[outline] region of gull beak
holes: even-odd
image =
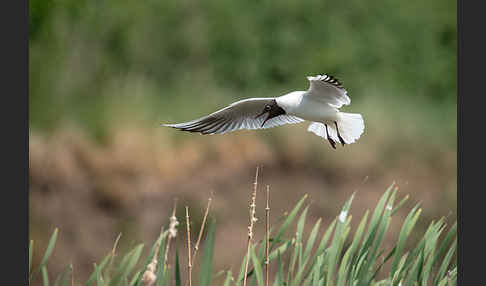
[[[265,119],[261,126],[262,127],[263,127],[265,123],[266,123],[269,118],[270,120],[270,115],[269,113],[266,119]]]
[[[255,119],[259,118],[260,117],[266,113],[267,113],[267,111],[263,111],[263,112],[256,116]]]
[[[263,111],[263,112],[256,116],[255,119],[256,119],[260,117],[266,113],[268,113],[268,116],[267,117],[262,124],[261,127],[263,127],[263,126],[270,117],[270,113],[266,111]]]

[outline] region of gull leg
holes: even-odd
[[[328,128],[327,124],[325,124],[326,132],[327,137],[329,142],[334,149],[336,149],[336,145],[335,141],[331,138],[330,137],[328,132]]]
[[[344,147],[345,143],[343,139],[340,135],[337,123],[338,122],[334,121],[336,127],[337,135],[343,147]]]

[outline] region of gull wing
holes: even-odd
[[[175,124],[162,124],[162,126],[175,128],[183,131],[196,132],[203,134],[221,134],[242,129],[262,129],[274,127],[286,124],[300,123],[305,120],[295,116],[285,115],[281,115],[270,119],[265,123],[263,127],[261,126],[265,119],[265,115],[258,118],[255,118],[264,108],[266,104],[270,104],[274,98],[251,98],[235,102],[228,106],[209,115],[187,122]]]
[[[310,97],[315,100],[329,104],[336,108],[340,108],[342,105],[349,105],[351,102],[350,98],[347,96],[347,92],[342,85],[337,79],[332,76],[324,74],[325,75],[309,76],[306,78],[310,81],[310,86],[306,94],[306,96]]]

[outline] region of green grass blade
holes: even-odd
[[[280,252],[278,252],[277,257],[277,271],[276,278],[274,284],[274,286],[277,286],[284,285],[283,276],[283,264],[281,258]]]
[[[54,283],[54,286],[59,286],[60,281],[61,279],[61,275],[59,275],[56,279]]]
[[[47,273],[47,268],[44,264],[44,266],[42,266],[42,285],[47,286],[49,286],[49,275]]]
[[[295,286],[300,285],[301,285],[301,280],[308,276],[303,276],[306,264],[305,262],[304,264],[299,266],[297,273],[292,282],[291,285]],[[346,238],[348,231],[349,233],[349,228],[347,228],[343,234],[342,236],[341,243],[341,247],[342,245],[342,244]],[[311,268],[308,269],[311,270]]]
[[[177,286],[181,286],[181,279],[180,266],[179,261],[178,248],[176,248],[176,256],[175,279],[175,285]]]
[[[362,238],[367,221],[368,223],[369,210],[366,210],[366,211],[354,235],[353,241],[350,247],[350,255],[349,262],[350,264],[354,264],[358,259],[358,255],[356,253],[357,250]]]
[[[359,282],[360,281],[358,278],[359,273],[361,273],[361,270],[369,249],[365,251],[357,261],[357,263],[353,264],[351,275],[352,279],[351,280]],[[363,279],[362,281],[364,281]]]
[[[435,285],[440,286],[449,286],[447,285],[448,281],[448,277],[444,277],[438,284]],[[451,284],[454,285],[456,284]]]
[[[246,256],[246,253],[241,264],[239,274],[237,278],[236,285],[239,286],[243,281],[244,279],[245,267],[247,254]]]
[[[171,286],[172,281],[171,278],[171,271],[169,271],[170,269],[171,268],[167,267],[165,275],[166,278],[164,282],[164,285],[169,286]]]
[[[427,285],[427,282],[429,279],[431,271],[434,258],[433,256],[435,252],[435,247],[429,254],[426,259],[422,270],[421,277],[421,281],[422,285]]]
[[[369,252],[365,267],[363,268],[366,272],[362,275],[364,275],[364,281],[368,281],[369,284],[374,278],[374,274],[373,269],[375,268],[375,264],[378,258],[381,254],[378,253],[379,247],[380,247],[386,233],[391,222],[391,214],[396,193],[397,189],[395,189],[392,193],[381,216],[379,220],[375,238],[373,239],[374,241],[372,245],[370,245],[371,251]]]
[[[142,270],[138,270],[133,276],[131,280],[130,281],[129,286],[135,286],[137,282],[137,281],[141,280],[142,276]]]
[[[58,232],[58,228],[56,228],[53,233],[50,239],[45,253],[43,259],[42,259],[40,264],[36,271],[34,273],[32,279],[35,277],[46,264],[54,248],[57,238]]]
[[[348,261],[350,256],[351,256],[351,246],[345,253],[342,260],[340,265],[338,271],[336,279],[337,280],[336,285],[339,286],[344,286],[344,284],[347,278],[347,275],[349,267]],[[349,228],[348,230],[345,232],[349,232]]]
[[[30,240],[29,247],[29,277],[31,273],[32,263],[32,257],[33,253],[34,241],[32,240]]]
[[[444,229],[445,227],[444,219],[442,217],[434,226],[429,234],[425,238],[425,248],[424,246],[426,258],[436,247],[437,243],[437,242],[440,235]]]
[[[439,237],[445,227],[445,223],[441,220],[437,223],[437,227],[433,230],[435,231],[427,238],[425,249],[425,253],[427,258],[424,266],[422,272],[421,279],[423,285],[426,285],[429,279],[431,272],[432,267],[435,262],[435,254],[437,247]]]
[[[444,258],[435,278],[435,283],[441,279],[445,275],[448,265],[449,267],[450,261],[455,251],[457,244],[457,239],[455,239],[449,250]]]
[[[265,252],[265,243],[267,235],[265,234],[263,238],[259,243],[260,243],[260,246],[257,253],[259,259],[261,262],[264,258]],[[272,249],[272,245],[274,248],[274,245],[278,244],[282,241],[277,241],[274,239],[271,236],[274,230],[274,226],[270,226],[269,233],[269,249]]]
[[[42,266],[42,274],[43,286],[49,286],[49,282],[47,270],[46,266],[44,266],[46,265]]]
[[[375,279],[377,275],[385,263],[394,255],[396,250],[396,245],[388,254],[383,260],[380,264],[376,269],[376,270],[371,278],[371,280]]]
[[[360,223],[356,232],[355,233],[353,241],[351,245],[346,252],[344,256],[338,273],[339,273],[338,284],[342,283],[350,277],[348,269],[349,269],[348,264],[352,264],[353,258],[358,258],[355,255],[358,245],[361,240],[362,235],[364,231],[369,213],[369,211],[367,210]]]
[[[396,282],[400,281],[400,280],[402,277],[403,270],[409,254],[407,253],[405,253],[399,262],[396,270],[393,275],[394,276],[390,276],[392,280],[392,285],[396,285]]]
[[[449,270],[447,275],[448,279],[448,285],[456,285],[457,275],[457,268],[453,268],[455,269]]]
[[[64,271],[60,274],[58,276],[55,281],[54,286],[59,286],[59,285],[63,286],[66,285],[69,272],[70,272],[70,265],[69,265],[65,267]]]
[[[205,244],[201,269],[199,282],[198,286],[211,286],[211,279],[212,267],[214,251],[214,242],[215,222],[214,218],[210,223]]]
[[[369,251],[368,250],[374,239],[382,217],[382,213],[384,209],[389,196],[390,192],[393,188],[394,184],[392,184],[381,197],[373,213],[371,220],[364,238],[363,244],[361,245],[359,257],[360,259],[364,253]]]
[[[62,274],[59,274],[56,279],[54,283],[54,286],[58,286],[61,280],[61,278]]]
[[[402,270],[403,275],[400,275],[404,277],[405,277],[410,274],[410,269],[414,267],[416,261],[422,256],[425,244],[423,238],[416,247],[409,254],[404,266]]]
[[[316,238],[318,233],[321,221],[321,219],[318,219],[311,232],[307,241],[306,246],[303,257],[303,265],[307,265],[306,264],[310,256],[311,251],[315,243]]]
[[[264,286],[263,274],[261,264],[256,255],[254,250],[254,246],[252,245],[250,248],[250,257],[251,257],[257,282],[259,286]]]
[[[304,201],[307,197],[307,194],[302,197],[294,208],[291,212],[286,218],[282,224],[282,225],[277,233],[276,237],[274,239],[278,242],[286,231],[289,226],[295,218],[295,217],[297,214]]]
[[[398,241],[396,245],[396,252],[393,260],[392,261],[390,272],[390,276],[393,276],[397,269],[397,265],[403,251],[405,244],[406,240],[418,219],[421,213],[421,209],[419,209],[417,204],[409,213],[406,218],[403,224],[400,232]]]
[[[391,213],[391,216],[393,216],[404,204],[409,198],[409,195],[406,195],[393,209]]]
[[[269,255],[269,260],[271,261],[276,258],[278,254],[284,254],[287,250],[292,244],[292,240],[288,240],[290,241],[287,241],[276,249],[272,251]]]
[[[344,242],[343,238],[343,234],[347,227],[349,220],[347,220],[348,213],[355,194],[353,194],[348,200],[343,207],[339,215],[337,224],[333,239],[329,248],[328,266],[327,285],[331,285],[334,274],[334,270],[337,269],[337,264],[342,246]]]
[[[419,282],[420,272],[423,266],[424,260],[424,251],[421,251],[419,256],[416,260],[407,278],[404,286],[411,286],[415,284],[415,282]]]
[[[326,231],[321,240],[317,250],[316,253],[315,257],[316,257],[322,254],[324,251],[327,244],[336,224],[337,219],[334,219],[331,224]]]
[[[165,280],[165,276],[164,261],[165,257],[166,247],[167,236],[164,236],[162,240],[161,239],[161,244],[158,259],[158,263],[156,273],[157,278],[156,283],[157,286],[162,286]]]
[[[299,265],[301,265],[302,261],[302,252],[303,244],[302,246],[303,237],[303,233],[306,220],[306,218],[309,206],[307,206],[302,213],[298,221],[297,227],[296,238],[296,244],[298,251],[297,253],[299,261]]]
[[[145,244],[140,244],[136,246],[133,254],[130,258],[127,265],[125,272],[125,277],[127,277],[133,270],[141,255],[144,245]]]
[[[98,267],[102,270],[104,268],[111,257],[111,253],[109,253],[109,254],[105,256]],[[90,276],[85,284],[85,286],[88,286],[92,284],[96,279],[96,272],[93,272]]]
[[[223,286],[230,286],[231,282],[232,280],[233,282],[233,278],[231,270],[228,270],[227,273]]]
[[[156,248],[159,243],[161,244],[162,240],[168,235],[168,230],[164,231],[166,232],[160,233],[160,234],[156,241],[154,243],[150,251],[148,256],[147,256],[141,269],[144,271],[151,262],[155,253]],[[139,276],[136,282],[137,283],[132,285],[142,286],[141,285],[142,283],[141,278],[142,280],[142,276],[143,275]],[[160,249],[159,247],[159,251],[160,253]]]
[[[342,237],[340,241],[338,246],[337,255],[335,258],[335,265],[334,270],[335,268],[337,272],[334,280],[337,281],[339,272],[338,272],[340,264],[339,261],[339,259],[341,256],[342,251],[344,243],[350,231],[349,223],[349,219],[347,223],[346,222],[346,227],[344,231],[343,232]]]
[[[311,265],[304,276],[305,277],[307,277],[317,261],[317,257],[323,254],[326,249],[326,246],[333,231],[336,224],[337,218],[332,221],[332,222],[326,231],[321,240],[318,247],[313,256]]]
[[[290,225],[293,221],[298,213],[304,201],[307,197],[307,195],[304,195],[297,204],[287,217],[284,217],[283,222],[275,238],[270,239],[270,246],[269,250],[271,251],[269,258],[270,261],[276,258],[277,250],[272,250],[278,243],[282,242],[282,237],[285,233]],[[290,245],[286,243],[290,240],[286,240],[288,241],[283,241],[283,245],[279,247],[282,254]],[[243,278],[244,272],[240,271],[240,273],[236,282],[236,285],[241,285]],[[243,260],[241,269],[244,270],[243,266],[245,262],[246,256],[244,260]],[[248,273],[247,277],[253,274],[253,270]]]
[[[95,268],[94,273],[96,278],[97,286],[102,286],[104,284],[102,278],[101,273],[101,271],[95,262],[94,265],[94,270]]]
[[[419,266],[418,276],[417,279],[420,279],[421,271],[423,267],[423,262],[431,248],[430,245],[430,238],[435,234],[437,234],[437,232],[441,226],[441,222],[436,223],[432,221],[426,231],[419,243],[411,253],[409,257],[410,263],[405,267],[404,271],[408,271],[408,268],[416,264],[412,264],[411,261],[416,261],[420,258],[422,259],[422,263]]]
[[[378,250],[384,238],[386,232],[391,222],[391,216],[390,216],[392,208],[395,192],[394,192],[391,197],[389,202],[383,214],[380,224],[378,228],[377,235],[374,242],[372,246],[372,250],[368,256],[369,257],[368,262],[368,267],[369,271],[367,274],[370,283],[373,278],[373,276],[369,274],[372,273],[374,267],[377,259],[379,257]]]
[[[440,247],[434,259],[434,263],[438,261],[441,256],[442,256],[448,247],[449,244],[456,235],[457,227],[457,220],[450,229],[442,242]]]
[[[291,278],[291,276],[293,276],[295,270],[295,266],[297,259],[300,245],[298,244],[296,239],[293,240],[294,248],[292,254],[291,252],[290,264],[287,273],[287,280],[290,284]]]
[[[109,285],[112,286],[118,285],[123,281],[126,279],[133,269],[138,260],[139,259],[144,245],[143,244],[139,244],[125,255],[122,259],[117,271],[110,281]]]
[[[312,286],[319,286],[320,278],[320,270],[323,262],[323,258],[324,257],[321,256],[317,257],[317,261],[315,265],[312,270],[312,279],[313,283]]]
[[[222,276],[225,272],[224,270],[221,270],[219,271],[213,275],[212,279],[216,279]]]

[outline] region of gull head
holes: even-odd
[[[266,114],[267,114],[267,116],[265,120],[263,122],[261,126],[262,128],[266,122],[270,119],[272,118],[286,113],[285,110],[278,105],[275,99],[270,103],[266,104],[260,114],[259,114],[254,118],[256,119]]]

